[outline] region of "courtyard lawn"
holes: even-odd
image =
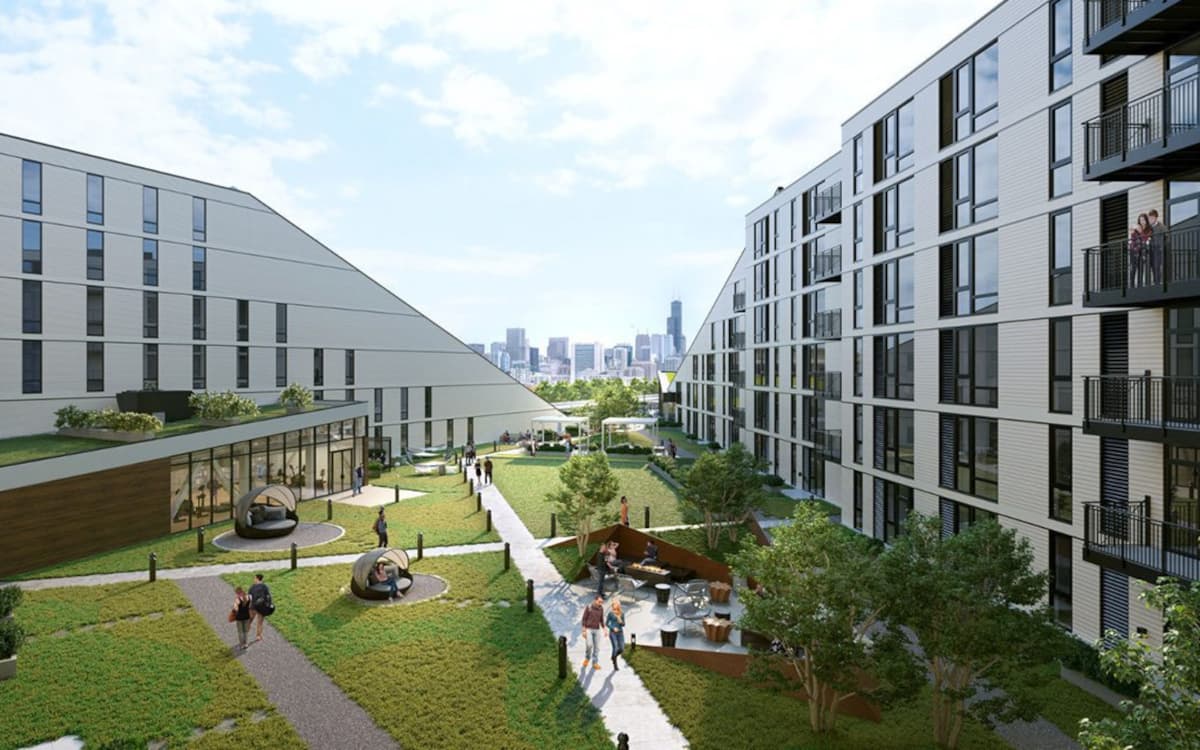
[[[777,490],[765,490],[763,499],[759,504],[758,508],[765,515],[776,518],[790,518],[794,515],[796,507],[802,503],[809,503],[818,504],[829,516],[840,515],[841,511],[840,507],[827,501],[815,498],[803,500],[794,500],[784,495]]]
[[[503,573],[501,553],[484,553],[414,561],[412,572],[439,575],[450,584],[442,599],[390,606],[366,607],[346,595],[350,566],[312,567],[272,578],[274,601],[282,603],[270,622],[304,653],[404,747],[421,748],[612,748],[611,741],[594,707],[573,679],[558,680],[556,641],[540,613],[524,611],[525,584],[515,566]]]
[[[550,515],[555,509],[546,499],[546,494],[559,489],[558,469],[566,459],[562,454],[551,457],[527,458],[498,458],[494,460],[494,480],[497,487],[536,539],[550,535]],[[620,484],[620,493],[629,497],[631,524],[640,529],[644,524],[644,506],[651,506],[651,526],[667,526],[688,523],[676,492],[658,476],[649,470],[644,458],[636,457],[629,459],[613,456],[609,461]],[[597,527],[616,521],[620,502],[614,501],[610,509],[611,519],[599,521]],[[561,526],[561,518],[558,533],[565,536],[568,532]]]
[[[823,738],[811,732],[804,704],[793,698],[681,662],[644,649],[636,649],[629,661],[671,721],[680,728],[693,750],[884,750],[922,750],[934,748],[928,693],[907,704],[884,711],[882,722],[878,724],[845,716],[839,717],[836,735]],[[960,747],[975,750],[1006,750],[1010,747],[995,734],[976,722],[970,721],[964,726]]]
[[[723,528],[719,534],[717,547],[713,549],[708,549],[706,532],[703,526],[657,532],[654,535],[669,543],[689,550],[723,564],[728,564],[728,557],[739,550],[744,539],[748,538],[755,539],[747,524],[737,524],[737,542],[731,541],[727,530]]]
[[[173,582],[161,582],[29,591],[15,616],[32,637],[20,652],[18,677],[0,684],[0,749],[19,748],[73,734],[81,737],[89,747],[134,748],[161,741],[169,747],[212,748],[301,748],[306,747],[287,720],[276,714],[263,692],[190,605]]]
[[[459,476],[415,476],[407,469],[390,472],[371,483],[421,491],[428,494],[385,506],[389,527],[389,542],[397,547],[415,548],[417,532],[423,533],[425,547],[500,541],[498,532],[485,532],[485,514],[476,512],[474,497],[468,496]],[[211,543],[212,539],[234,527],[230,520],[207,527],[205,552],[196,552],[196,531],[187,531],[24,574],[17,578],[57,577],[138,570],[146,569],[149,553],[155,552],[160,569],[279,559],[285,559],[289,554],[285,551],[264,553],[222,550]],[[372,528],[378,510],[334,502],[334,523],[346,529],[344,536],[327,544],[298,549],[298,557],[308,557],[361,552],[374,548],[378,540]],[[323,522],[326,518],[326,503],[323,499],[301,502],[297,509],[302,522]]]
[[[1039,706],[1041,715],[1070,737],[1075,739],[1079,732],[1079,721],[1084,718],[1099,720],[1107,718],[1119,719],[1123,713],[1119,709],[1086,691],[1059,677],[1059,667],[1056,663],[1040,668],[1046,671],[1049,680],[1044,684],[1033,688],[1033,695]]]
[[[111,447],[118,444],[110,441],[62,436],[52,433],[46,433],[0,439],[0,466],[8,465],[91,450]]]
[[[708,445],[699,443],[695,440],[688,438],[680,428],[658,427],[658,433],[664,439],[673,440],[678,448],[691,454],[697,457],[701,455],[709,450]]]

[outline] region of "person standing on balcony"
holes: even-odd
[[[1147,283],[1147,271],[1148,257],[1152,231],[1147,214],[1140,214],[1137,219],[1137,224],[1131,231],[1128,243],[1128,285],[1132,288],[1137,288]]]
[[[1152,233],[1149,238],[1149,259],[1150,279],[1149,283],[1158,285],[1163,279],[1163,264],[1168,250],[1167,243],[1169,228],[1160,221],[1157,209],[1150,209],[1148,216],[1149,227]],[[1139,217],[1139,225],[1142,218]]]

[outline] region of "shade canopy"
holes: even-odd
[[[372,570],[378,562],[382,562],[386,565],[394,566],[402,572],[406,572],[409,566],[409,559],[405,550],[392,548],[376,548],[365,553],[358,558],[353,565],[352,574],[353,582],[361,589],[368,589],[371,584],[369,577]]]
[[[244,519],[252,505],[280,505],[290,512],[295,512],[297,502],[295,494],[289,486],[274,484],[254,489],[242,496],[237,502],[234,512],[235,519]]]
[[[617,426],[640,425],[652,426],[657,424],[657,419],[652,417],[609,417],[601,421],[603,427]]]
[[[580,416],[563,416],[539,416],[531,418],[531,424],[537,425],[546,424],[586,424],[588,421],[588,417]]]

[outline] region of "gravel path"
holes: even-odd
[[[399,746],[385,731],[378,727],[360,706],[351,700],[298,650],[274,630],[268,619],[262,640],[236,656],[249,673],[257,680],[279,712],[290,721],[302,738],[313,748],[354,748],[358,750],[396,750]],[[231,648],[236,644],[236,631],[226,618],[234,596],[234,590],[218,577],[181,579],[179,586],[218,637]],[[285,601],[277,606],[287,606]]]

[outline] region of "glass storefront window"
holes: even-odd
[[[173,457],[170,472],[170,532],[176,532],[188,529],[190,525],[190,492],[188,455]]]

